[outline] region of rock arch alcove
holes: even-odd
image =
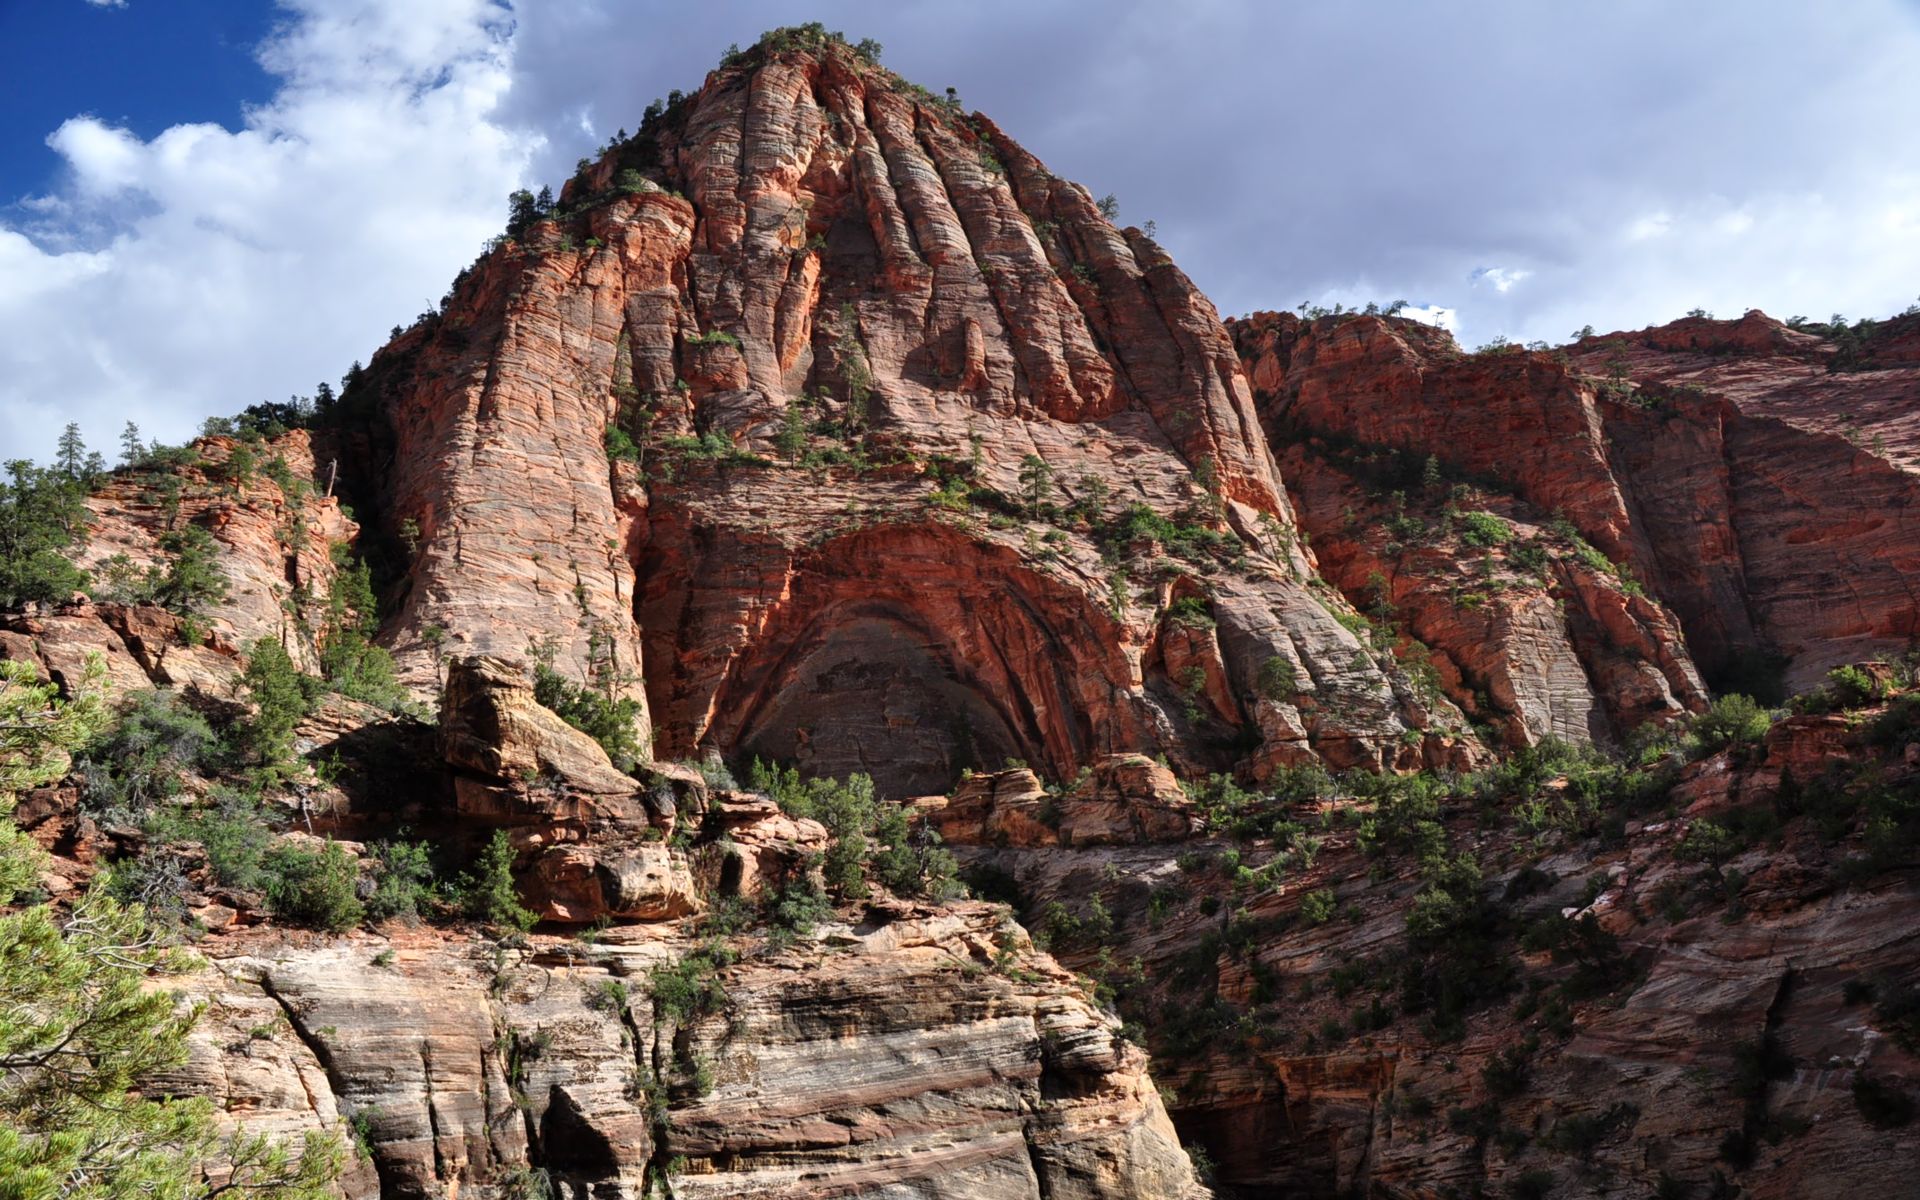
[[[1158,714],[1140,686],[1140,650],[1126,630],[1090,601],[1085,587],[1023,559],[1018,549],[936,520],[871,526],[795,546],[708,524],[690,512],[660,521],[636,571],[644,582],[639,622],[662,646],[647,680],[668,755],[689,756],[714,750],[731,760],[757,756],[797,764],[808,774],[838,776],[864,770],[891,794],[946,790],[967,767],[996,767],[1015,757],[1059,778],[1115,747],[1157,743]],[[674,643],[701,647],[696,656],[667,652]],[[755,592],[743,598],[737,588],[751,578]]]

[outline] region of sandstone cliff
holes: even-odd
[[[648,982],[697,948],[685,931],[668,928],[609,945],[542,937],[521,950],[403,930],[313,946],[254,936],[214,947],[207,971],[180,983],[215,1003],[176,1086],[215,1097],[258,1129],[294,1130],[350,1116],[367,1153],[342,1184],[346,1197],[522,1196],[537,1178],[557,1196],[838,1196],[1174,1198],[1200,1194],[1145,1068],[1144,1053],[1116,1037],[1116,1023],[1093,1007],[1068,974],[1031,950],[998,909],[974,903],[931,911],[875,912],[859,925],[823,927],[819,939],[722,970],[723,1008],[693,1016],[672,1012]]]
[[[1543,515],[1557,514],[1674,610],[1692,656],[1711,680],[1753,689],[1776,661],[1794,690],[1810,686],[1832,665],[1904,649],[1920,630],[1910,582],[1916,568],[1913,516],[1917,464],[1913,399],[1920,372],[1899,357],[1900,330],[1888,336],[1888,366],[1829,372],[1834,345],[1753,312],[1736,322],[1693,317],[1655,330],[1590,338],[1558,353],[1512,349],[1464,355],[1444,333],[1404,319],[1355,315],[1304,321],[1289,314],[1260,314],[1236,325],[1236,336],[1266,419],[1279,435],[1325,435],[1437,459],[1445,468],[1507,488]]]
[[[180,740],[245,731],[258,697],[239,680],[246,646],[270,637],[313,673],[333,587],[358,555],[379,590],[379,632],[419,704],[385,712],[309,684],[286,764],[176,755],[148,812],[95,796],[94,763],[26,798],[17,819],[54,856],[39,889],[57,904],[119,864],[206,960],[173,986],[210,1004],[190,1060],[154,1086],[213,1098],[227,1119],[272,1132],[338,1129],[357,1142],[343,1197],[1087,1197],[1317,1196],[1895,1196],[1920,1160],[1912,850],[1920,841],[1920,679],[1915,675],[1920,318],[1851,342],[1750,315],[1585,339],[1563,350],[1462,353],[1445,334],[1395,316],[1262,314],[1225,324],[1166,254],[980,117],[914,87],[835,38],[774,34],[582,166],[550,209],[532,207],[457,280],[442,305],[379,351],[314,428],[259,443],[217,437],[104,485],[84,561],[99,582],[167,562],[166,535],[205,529],[226,595],[185,617],[134,591],[0,615],[0,652],[72,686],[97,652],[121,701],[158,687]],[[354,902],[373,900],[408,845],[429,877],[406,914],[330,936],[214,860],[237,796],[259,844],[338,852]],[[1726,690],[1809,689],[1839,664],[1853,669],[1778,718],[1711,701]],[[800,782],[859,773],[879,786],[816,805]],[[788,785],[739,786],[754,758],[799,768]],[[470,900],[492,854],[496,909]],[[947,889],[951,850],[977,900]],[[880,855],[915,867],[884,883]]]
[[[418,683],[433,677],[429,630],[452,651],[526,658],[529,644],[554,639],[561,667],[647,701],[663,757],[763,754],[834,775],[858,768],[907,790],[948,786],[961,769],[1021,756],[1064,776],[1116,747],[1166,753],[1197,768],[1233,765],[1212,743],[1255,745],[1254,767],[1318,757],[1339,766],[1465,761],[1457,715],[1413,696],[1396,666],[1341,624],[1343,605],[1306,588],[1313,569],[1232,347],[1211,306],[1149,238],[1112,227],[1083,189],[1054,177],[987,120],[935,101],[845,50],[763,53],[712,74],[703,88],[571,180],[556,212],[481,258],[438,313],[380,352],[351,403],[374,412],[374,441],[391,448],[363,466],[352,488],[414,547],[388,640]],[[1165,611],[1184,597],[1204,597],[1216,636],[1168,638]],[[1282,668],[1296,688],[1260,688]]]

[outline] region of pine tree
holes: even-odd
[[[1052,468],[1037,454],[1027,454],[1022,461],[1019,476],[1021,496],[1029,511],[1039,512],[1046,506],[1051,494],[1053,474]]]
[[[87,453],[84,441],[78,424],[70,422],[65,427],[58,441],[56,453],[56,467],[71,480],[79,480],[85,477],[85,472]]]
[[[490,924],[524,930],[536,923],[538,915],[523,907],[519,902],[512,875],[514,852],[506,831],[497,830],[477,861],[473,872],[462,877],[462,890],[466,915]]]
[[[201,617],[208,607],[226,600],[229,585],[220,564],[218,543],[204,528],[190,525],[162,535],[159,540],[160,548],[169,555],[168,565],[155,590],[156,602],[177,615],[191,619]]]
[[[120,437],[121,451],[121,465],[130,467],[136,465],[146,458],[148,449],[142,440],[141,432],[137,424],[130,420],[126,424]]]
[[[805,453],[808,443],[805,404],[804,399],[796,399],[788,402],[785,408],[780,429],[774,439],[776,449],[789,461],[798,461]]]
[[[540,217],[534,195],[526,189],[517,189],[509,195],[509,216],[506,227],[506,236],[516,239],[522,237]]]
[[[871,366],[859,334],[858,314],[852,303],[845,303],[839,311],[835,348],[846,390],[846,402],[842,425],[849,442],[864,429],[872,386]]]
[[[393,659],[388,651],[371,643],[378,627],[377,608],[368,567],[362,561],[338,569],[329,591],[328,612],[321,640],[320,661],[321,675],[342,695],[392,710],[406,703],[407,696],[396,680]]]
[[[224,1191],[256,1200],[321,1200],[345,1166],[344,1144],[336,1135],[310,1132],[302,1146],[242,1132],[221,1136],[208,1100],[155,1097],[144,1083],[187,1060],[187,1036],[200,1010],[180,1007],[168,992],[145,986],[150,974],[181,971],[191,965],[186,954],[163,945],[138,907],[122,907],[96,887],[60,921],[49,904],[0,915],[0,1195],[21,1200],[114,1200],[144,1196],[162,1200],[211,1195],[203,1167],[218,1161],[230,1172]],[[105,674],[96,658],[68,701],[21,663],[0,661],[0,888],[10,895],[39,877],[41,851],[5,817],[21,791],[60,776],[71,753],[105,723],[98,688]]]
[[[27,602],[55,603],[64,601],[86,585],[86,576],[70,561],[70,554],[85,541],[87,516],[84,493],[77,481],[56,470],[42,469],[23,459],[6,463],[7,478],[0,479],[0,609],[13,608]]]
[[[256,640],[248,648],[249,661],[241,679],[256,710],[241,732],[240,740],[265,768],[280,771],[289,770],[293,755],[295,727],[307,711],[308,698],[299,670],[278,640],[269,637]]]

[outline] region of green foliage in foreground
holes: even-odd
[[[257,1200],[319,1200],[344,1167],[346,1150],[338,1137],[311,1132],[300,1147],[243,1132],[223,1136],[206,1099],[172,1099],[133,1092],[136,1083],[183,1062],[198,1009],[179,1006],[169,993],[144,986],[148,976],[184,970],[188,957],[162,944],[139,906],[125,907],[97,888],[63,918],[44,905],[0,915],[0,1196],[10,1200],[186,1200],[213,1195],[201,1167],[224,1161],[234,1172],[224,1192]],[[0,661],[0,814],[10,813],[21,790],[53,779],[105,719],[92,672],[78,700],[65,701],[21,664]],[[0,818],[0,892],[11,898],[38,878],[39,852],[9,821]]]
[[[859,772],[842,781],[821,778],[802,780],[797,769],[772,766],[755,759],[749,772],[748,787],[771,796],[790,815],[817,820],[826,827],[832,841],[819,867],[827,888],[843,899],[859,899],[869,894],[869,881],[877,881],[898,895],[945,899],[960,893],[956,862],[932,829],[914,829],[903,806],[877,800],[871,778]]]
[[[574,683],[553,667],[558,647],[551,640],[529,647],[535,659],[534,678],[536,701],[599,743],[615,766],[622,771],[630,771],[643,758],[637,726],[640,710],[638,701],[630,697],[613,697],[611,689],[603,690]]]
[[[85,483],[55,468],[42,469],[23,459],[6,462],[4,478],[0,478],[0,609],[13,608],[30,601],[51,602],[65,601],[85,585],[85,575],[70,562],[70,549],[84,540],[86,530]]]

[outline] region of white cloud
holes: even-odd
[[[128,0],[85,0],[85,2],[95,7],[110,8],[123,8],[127,7]]]
[[[1645,215],[1635,220],[1628,228],[1625,235],[1628,242],[1643,241],[1666,236],[1672,230],[1673,218],[1668,212],[1657,212]]]
[[[1402,307],[1398,312],[1399,316],[1418,321],[1443,329],[1451,333],[1457,332],[1457,310],[1435,305]]]
[[[1470,279],[1476,286],[1483,282],[1489,285],[1498,293],[1507,293],[1517,284],[1532,275],[1531,270],[1499,267],[1480,267],[1472,272]]]
[[[1403,6],[1387,36],[1369,6],[1318,5],[1289,10],[1285,39],[1246,38],[1269,14],[1252,0],[1208,0],[1172,23],[1152,0],[882,6],[850,0],[753,0],[662,9],[603,0],[410,0],[284,0],[289,26],[260,56],[284,84],[267,106],[221,126],[181,126],[145,141],[99,118],[76,115],[51,135],[72,168],[66,187],[16,204],[0,252],[0,441],[43,453],[69,410],[104,442],[127,411],[176,438],[204,415],[311,389],[428,305],[498,224],[511,187],[557,183],[615,127],[634,128],[649,99],[696,86],[724,45],[809,18],[885,43],[887,65],[937,91],[950,84],[1062,175],[1121,198],[1128,220],[1157,219],[1161,241],[1224,312],[1421,297],[1418,314],[1476,345],[1495,334],[1559,342],[1580,325],[1634,329],[1690,310],[1864,315],[1902,310],[1920,288],[1920,146],[1902,122],[1920,106],[1920,22],[1908,0],[1868,0],[1744,21],[1737,0],[1703,0],[1680,17],[1660,0],[1577,6],[1494,0],[1468,6]],[[1574,85],[1541,44],[1578,44],[1596,68]],[[1328,104],[1271,119],[1273,79]]]
[[[89,197],[104,197],[133,185],[137,180],[140,142],[126,131],[109,128],[91,116],[70,118],[47,138],[47,144],[61,154],[73,171],[76,186]]]
[[[385,340],[387,329],[429,307],[503,220],[505,194],[519,183],[539,139],[496,122],[496,109],[511,83],[511,15],[497,0],[282,0],[290,20],[258,53],[263,65],[283,80],[277,94],[233,129],[211,124],[176,125],[147,141],[90,115],[70,118],[47,139],[70,168],[66,186],[20,206],[24,221],[0,235],[0,418],[0,444],[44,457],[62,421],[78,420],[94,445],[106,448],[127,417],[168,441],[187,437],[203,418],[334,379]]]

